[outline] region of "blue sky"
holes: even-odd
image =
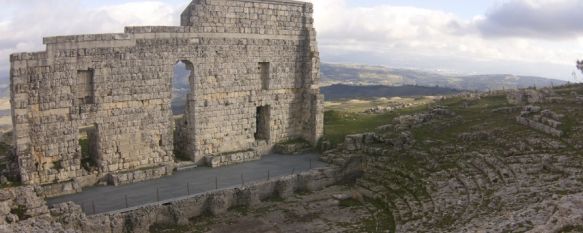
[[[482,0],[478,1],[458,0],[306,0],[314,3],[316,28],[323,62],[368,64],[404,68],[411,68],[461,74],[487,74],[498,73],[542,76],[561,79],[572,79],[575,61],[583,57],[583,0]],[[0,0],[0,82],[6,82],[9,69],[8,57],[10,53],[43,50],[42,37],[58,35],[122,32],[124,26],[157,25],[178,25],[180,12],[188,4],[188,0],[17,0]]]

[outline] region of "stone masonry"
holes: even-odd
[[[49,184],[65,182],[89,175],[104,178],[112,175],[170,166],[174,163],[176,149],[182,151],[194,162],[201,165],[209,161],[228,164],[258,157],[270,151],[276,143],[297,139],[303,139],[315,145],[323,133],[323,98],[318,87],[320,62],[312,16],[313,6],[309,3],[287,0],[193,0],[181,15],[181,26],[126,27],[124,33],[65,36],[44,38],[45,52],[11,54],[11,97],[15,152],[18,159],[20,178],[24,184]],[[175,123],[171,108],[173,67],[179,61],[183,61],[191,72],[189,79],[192,92],[188,94],[185,117]],[[90,155],[85,154],[80,143],[84,131],[87,136]],[[175,140],[180,141],[179,148],[174,148]],[[88,170],[84,164],[92,164]]]

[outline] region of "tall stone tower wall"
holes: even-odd
[[[11,54],[11,97],[15,147],[22,181],[27,184],[47,184],[65,181],[91,173],[82,167],[82,153],[79,141],[82,133],[89,128],[94,161],[100,175],[168,165],[174,161],[174,135],[179,135],[183,149],[193,161],[202,164],[210,158],[245,152],[266,154],[275,143],[297,138],[303,138],[315,144],[323,133],[323,98],[319,92],[319,57],[310,3],[282,0],[194,0],[182,14],[180,27],[127,27],[124,33],[50,37],[44,38],[45,52]],[[175,133],[171,106],[173,67],[179,61],[185,62],[191,71],[189,79],[192,92],[188,94],[185,118],[175,125],[181,133]]]

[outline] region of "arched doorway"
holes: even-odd
[[[192,95],[192,87],[190,82],[193,70],[193,66],[191,62],[184,60],[179,60],[174,66],[172,82],[172,93],[171,104],[172,116],[174,124],[174,155],[176,160],[181,161],[193,161],[192,149],[191,151],[189,145],[191,141],[190,132],[192,122],[188,122],[191,120],[189,101]]]

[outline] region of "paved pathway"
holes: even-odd
[[[85,213],[90,214],[102,213],[179,197],[225,188],[241,185],[242,181],[247,183],[267,179],[268,171],[271,178],[288,175],[294,172],[301,172],[315,168],[327,166],[327,164],[319,161],[319,154],[305,154],[292,156],[278,155],[271,155],[265,156],[260,160],[224,167],[212,169],[207,167],[200,167],[176,172],[174,175],[137,183],[119,186],[101,186],[88,188],[80,193],[48,199],[48,204],[53,204],[72,201],[81,205]]]

